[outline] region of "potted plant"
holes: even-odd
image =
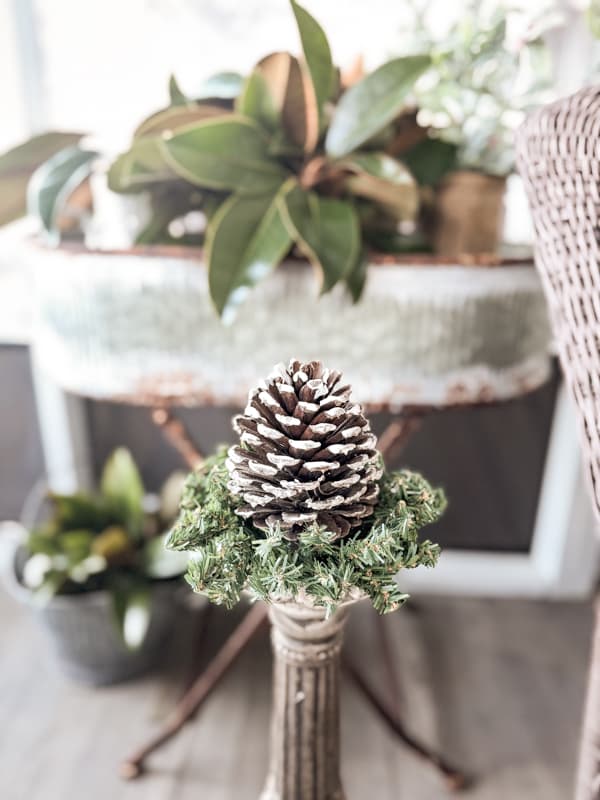
[[[483,252],[496,252],[500,243],[504,214],[504,198],[507,177],[515,171],[514,135],[528,110],[549,101],[552,81],[552,61],[542,34],[563,21],[561,11],[508,9],[472,1],[460,10],[442,33],[424,4],[415,4],[400,46],[431,56],[431,66],[424,78],[415,84],[416,113],[413,118],[413,145],[406,130],[396,147],[428,193],[423,198],[423,213],[435,251],[446,256]]]
[[[71,678],[94,685],[113,683],[135,676],[153,665],[177,614],[174,594],[188,561],[164,550],[164,538],[176,511],[181,479],[177,473],[165,484],[160,497],[146,494],[133,459],[127,450],[120,448],[115,451],[105,465],[98,494],[48,495],[49,514],[29,530],[23,529],[7,566],[8,587],[30,607],[49,635],[61,665]]]
[[[241,402],[256,376],[293,352],[308,359],[318,353],[345,369],[362,400],[379,406],[502,398],[540,384],[548,376],[548,330],[542,293],[529,260],[503,260],[499,255],[434,256],[432,240],[420,214],[424,168],[439,151],[440,142],[421,130],[421,151],[398,154],[399,138],[413,112],[418,84],[433,66],[430,56],[419,54],[392,59],[348,88],[342,84],[322,28],[298,3],[290,2],[302,44],[303,58],[277,51],[261,59],[246,78],[230,73],[213,77],[191,97],[171,78],[169,105],[139,124],[129,149],[111,162],[84,148],[74,148],[51,159],[35,174],[30,187],[30,206],[59,247],[33,246],[40,311],[35,342],[40,363],[65,387],[86,395],[150,402]],[[91,186],[91,208],[81,208],[81,186]],[[88,243],[73,241],[73,219],[78,221]],[[436,181],[451,165],[437,165]]]

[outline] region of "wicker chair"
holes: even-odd
[[[524,180],[533,216],[536,241],[536,263],[543,280],[559,354],[566,381],[577,407],[579,425],[595,508],[600,520],[600,88],[589,88],[537,111],[528,118],[518,133],[517,144],[519,169]],[[600,618],[597,614],[576,789],[576,800],[598,800],[600,796]]]

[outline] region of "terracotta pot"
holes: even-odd
[[[274,664],[273,699],[269,774],[260,800],[345,800],[340,775],[339,659],[348,609],[346,604],[327,619],[325,609],[297,603],[274,603],[270,610]]]
[[[471,171],[456,171],[448,175],[436,191],[433,225],[433,241],[435,252],[449,258],[467,254],[494,253],[498,251],[504,218],[504,197],[506,186],[505,178],[487,175]]]

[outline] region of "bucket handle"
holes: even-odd
[[[30,593],[20,584],[15,570],[17,554],[20,548],[24,546],[29,532],[37,522],[42,506],[47,494],[48,485],[43,478],[35,482],[25,498],[19,520],[0,521],[0,579],[7,592],[16,599],[23,601],[30,599]]]

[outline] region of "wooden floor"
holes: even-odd
[[[0,799],[11,800],[257,800],[266,766],[270,684],[270,661],[266,634],[256,639],[194,721],[178,737],[151,759],[149,773],[134,783],[122,783],[117,776],[118,762],[157,725],[209,654],[230,629],[237,616],[216,611],[211,615],[208,634],[198,642],[199,612],[186,611],[160,671],[140,681],[108,689],[92,690],[69,685],[54,671],[45,641],[27,614],[5,595],[0,593]],[[387,619],[401,672],[404,717],[412,732],[434,745],[477,777],[474,787],[464,795],[469,800],[569,800],[585,676],[591,617],[589,606],[515,601],[436,599],[414,599],[410,607]],[[349,800],[434,800],[448,796],[438,776],[395,742],[393,736],[347,680],[343,687],[343,774]],[[383,692],[386,686],[371,612],[366,606],[355,609],[346,643]]]

